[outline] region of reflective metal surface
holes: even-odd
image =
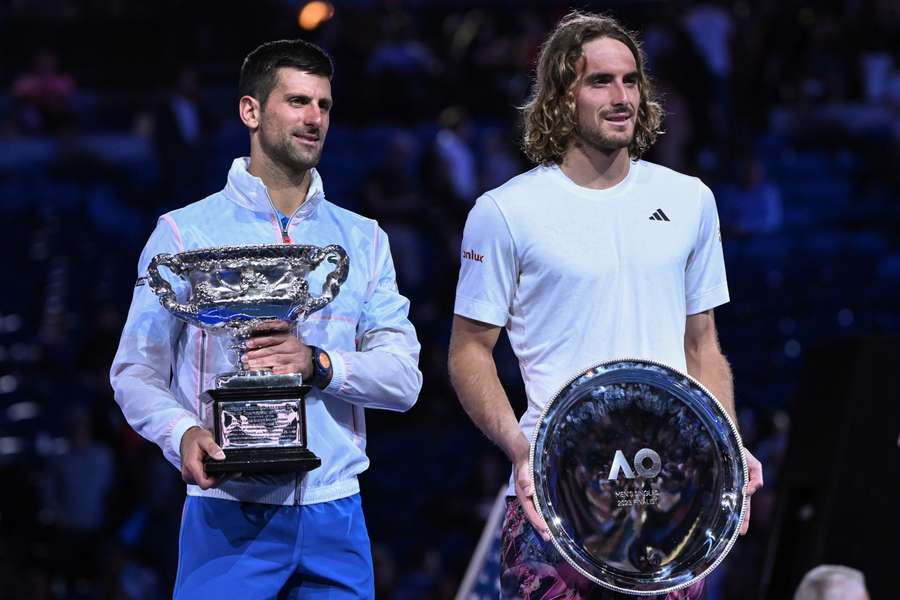
[[[270,320],[295,321],[323,308],[336,297],[349,272],[349,258],[340,245],[319,246],[274,244],[268,245],[220,247],[171,254],[159,254],[152,259],[148,268],[148,284],[160,299],[160,303],[175,316],[207,331],[228,335],[231,339],[235,372],[218,375],[220,380],[257,377],[266,374],[241,370],[240,359],[244,341]],[[160,267],[165,267],[189,284],[189,299],[180,303],[171,284],[160,274]],[[320,296],[309,294],[309,276],[323,261],[335,266],[325,277]]]
[[[218,416],[221,435],[221,447],[226,450],[230,448],[252,447],[256,448],[303,445],[304,441],[301,436],[302,430],[300,426],[301,413],[299,401],[235,401],[224,404]]]
[[[148,267],[147,283],[165,308],[178,318],[210,332],[227,336],[234,371],[215,375],[215,387],[202,393],[205,423],[211,424],[216,441],[226,453],[223,460],[204,459],[206,473],[273,473],[307,471],[321,466],[321,460],[307,447],[306,436],[305,396],[309,390],[299,373],[276,374],[269,370],[244,371],[240,360],[248,338],[274,320],[296,322],[323,308],[336,297],[349,272],[349,259],[342,246],[283,245],[269,245],[220,247],[154,256]],[[187,283],[188,298],[180,302],[172,285],[160,272],[162,266]],[[310,281],[322,280],[321,295],[309,294]],[[321,280],[322,271],[317,270],[324,262],[334,266]]]
[[[748,475],[741,440],[731,420],[713,396],[695,380],[670,367],[647,361],[626,359],[602,364],[582,373],[562,389],[547,405],[535,428],[532,446],[532,472],[535,484],[535,501],[550,530],[552,541],[570,564],[587,577],[605,587],[628,593],[663,593],[685,587],[708,573],[724,558],[737,537],[746,504],[742,491]]]
[[[250,371],[255,375],[252,377],[241,376],[235,373],[226,373],[217,375],[214,380],[216,388],[249,388],[272,387],[297,387],[303,385],[302,375],[298,373],[278,374],[267,371]]]
[[[175,315],[199,327],[215,332],[224,328],[242,337],[260,320],[278,319],[290,321],[321,309],[335,297],[348,274],[349,260],[342,246],[278,245],[220,247],[154,256],[148,268],[148,284],[159,297],[162,305]],[[161,266],[167,267],[176,275],[188,281],[191,290],[190,297],[185,303],[179,303],[170,283],[161,276],[159,270]],[[326,277],[320,296],[309,294],[308,275],[325,260],[335,267]]]

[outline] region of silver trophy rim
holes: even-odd
[[[541,504],[539,490],[535,480],[535,466],[536,444],[547,415],[563,391],[591,371],[598,369],[607,369],[620,363],[634,363],[650,365],[667,369],[685,378],[697,386],[708,395],[729,427],[741,450],[739,458],[743,475],[744,486],[749,480],[749,473],[741,437],[733,421],[718,399],[697,379],[682,371],[664,363],[643,358],[634,358],[626,357],[596,363],[586,369],[582,369],[574,376],[568,379],[565,384],[558,388],[544,407],[533,429],[529,452],[529,474],[532,480],[534,504],[541,519],[548,523]],[[729,553],[740,534],[739,525],[732,534],[719,556],[705,569],[692,577],[689,581],[662,588],[650,590],[636,590],[621,587],[603,580],[586,570],[569,555],[568,550],[550,530],[550,540],[567,563],[588,579],[608,589],[632,595],[663,594],[689,587],[714,570]],[[742,500],[738,524],[743,522],[750,498],[741,490]]]
[[[268,250],[287,255],[300,249],[315,248],[323,249],[329,246],[319,246],[312,244],[255,244],[214,246],[181,251],[173,254],[171,256],[186,257],[192,257],[212,253],[236,254],[227,258],[244,258],[241,254],[262,250]],[[246,258],[254,258],[252,255]]]
[[[329,291],[331,299],[324,303],[326,305],[338,295],[342,284],[346,282],[349,274],[346,249],[336,244],[321,246],[310,244],[248,244],[205,247],[173,253],[159,253],[152,258],[148,267],[148,286],[157,296],[160,303],[175,316],[207,331],[217,333],[230,327],[207,327],[197,322],[198,307],[189,302],[179,304],[169,281],[158,272],[159,266],[164,266],[177,276],[184,278],[184,273],[189,271],[210,272],[222,267],[237,268],[244,266],[236,263],[249,260],[267,265],[281,261],[295,261],[316,252],[335,253],[342,257],[336,268],[323,285],[323,295],[318,298],[325,297],[324,287],[330,285],[333,289]],[[277,318],[255,317],[242,320],[239,329],[251,328]],[[271,301],[267,298],[258,298],[245,301],[249,305],[264,305]],[[299,314],[288,320],[294,321]]]
[[[174,253],[165,252],[154,255],[148,266],[148,286],[163,307],[174,317],[210,335],[223,336],[232,340],[231,350],[240,353],[242,340],[247,339],[255,329],[275,320],[284,320],[296,326],[312,313],[324,308],[336,298],[349,275],[349,259],[346,249],[338,244],[320,245],[308,244],[243,244],[197,248]],[[214,309],[228,302],[215,300],[205,304],[195,301],[193,286],[187,300],[180,303],[171,282],[159,270],[163,266],[178,278],[188,281],[191,273],[213,273],[225,269],[242,269],[249,267],[269,268],[285,264],[290,268],[302,265],[316,267],[326,261],[334,265],[334,269],[326,275],[321,294],[316,297],[308,293],[308,280],[301,289],[302,296],[271,297],[267,296],[244,298],[240,303],[245,306],[265,307],[272,304],[283,307],[290,312],[285,315],[245,315],[210,323],[200,318],[200,308],[208,305]],[[267,371],[255,372],[240,368],[240,361],[232,358],[235,371],[217,374],[217,382],[224,382],[227,388],[241,383],[240,378],[253,379],[255,383],[274,377]]]

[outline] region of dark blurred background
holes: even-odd
[[[0,339],[0,598],[149,599],[169,595],[177,561],[177,536],[184,489],[177,471],[128,427],[112,397],[107,374],[130,301],[138,255],[158,215],[221,189],[232,158],[248,154],[248,136],[237,116],[237,79],[242,58],[262,41],[300,36],[324,46],[335,57],[334,112],[320,170],[329,200],[378,220],[390,236],[401,291],[411,299],[426,383],[417,405],[407,415],[367,411],[371,468],[362,480],[364,505],[374,549],[379,599],[453,598],[497,492],[509,473],[505,459],[469,424],[448,384],[446,357],[462,227],[476,196],[529,167],[518,149],[517,106],[525,100],[538,47],[550,28],[570,7],[607,10],[640,32],[666,110],[665,131],[648,159],[703,178],[717,194],[732,301],[716,311],[722,345],[733,366],[740,423],[746,444],[765,465],[766,487],[754,497],[751,530],[709,580],[710,598],[787,598],[805,570],[825,561],[863,569],[875,598],[891,595],[889,558],[900,534],[890,508],[897,498],[899,398],[891,377],[900,363],[900,204],[900,7],[892,0],[629,2],[359,0],[333,3],[286,0],[233,1],[7,0],[0,10]],[[518,411],[525,407],[516,361],[505,345],[497,350],[499,372]]]

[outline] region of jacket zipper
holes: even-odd
[[[280,214],[274,204],[266,189],[266,195],[273,210],[273,214],[281,234],[281,240],[283,244],[292,244],[294,243],[290,236],[288,229],[294,218],[299,212],[305,202],[310,201],[307,198],[294,212],[288,219],[288,220],[285,224],[279,217]]]
[[[273,210],[273,214],[280,230],[283,245],[293,243],[288,230],[291,223],[302,207],[303,203],[298,207],[285,223],[279,218],[280,214],[266,189],[266,195]],[[294,474],[294,504],[299,505],[301,500],[300,497],[300,491],[302,476]],[[304,203],[310,200],[307,198]]]

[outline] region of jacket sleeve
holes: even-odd
[[[180,444],[183,433],[191,426],[203,426],[198,416],[179,402],[170,391],[175,343],[185,325],[162,307],[157,297],[146,282],[147,266],[153,257],[161,252],[174,253],[180,250],[171,219],[160,219],[140,257],[137,280],[128,316],[111,369],[110,378],[116,400],[130,426],[143,437],[160,446],[166,459],[180,469]],[[179,292],[178,283],[170,274],[168,279]]]
[[[370,280],[357,330],[357,352],[341,352],[329,351],[333,366],[333,378],[324,391],[351,403],[367,408],[377,408],[404,412],[415,404],[422,385],[422,375],[418,368],[420,347],[414,327],[408,319],[409,301],[399,293],[387,235],[378,227],[375,242],[374,271]]]

